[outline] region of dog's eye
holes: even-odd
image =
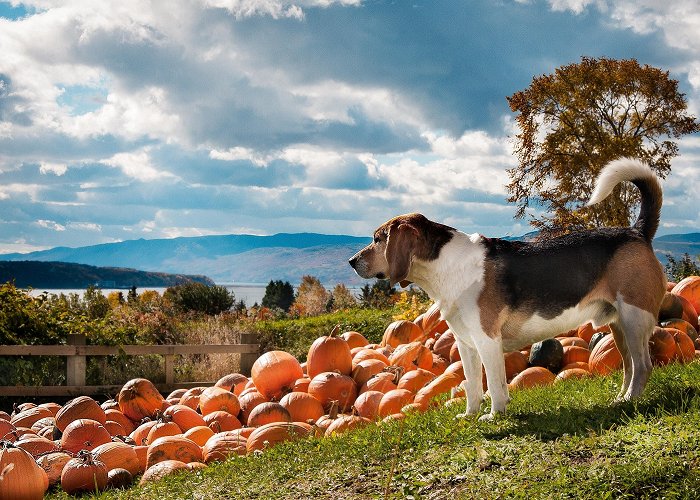
[[[379,243],[380,242],[380,238],[377,236],[376,235],[373,239],[374,244],[375,243]]]

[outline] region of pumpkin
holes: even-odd
[[[592,375],[588,370],[580,368],[571,368],[562,370],[557,374],[555,378],[554,383],[558,383],[564,380],[575,379],[590,377]]]
[[[191,440],[182,436],[165,436],[157,439],[152,443],[148,447],[146,458],[147,460],[146,467],[147,469],[160,462],[167,460],[178,460],[185,463],[202,461],[202,451],[201,447]]]
[[[43,454],[60,451],[59,446],[52,440],[36,435],[27,435],[14,442],[15,446],[24,450],[31,454],[35,459]]]
[[[286,394],[292,391],[295,381],[304,375],[301,365],[295,357],[288,353],[283,351],[269,351],[258,358],[254,363],[251,370],[251,378],[259,392],[269,400],[274,401],[278,401]]]
[[[22,410],[10,418],[10,423],[16,427],[25,427],[30,428],[38,421],[45,418],[54,418],[52,413],[48,408],[32,407]]]
[[[465,379],[462,371],[450,370],[450,366],[443,374],[438,376],[417,392],[413,401],[419,405],[421,409],[427,409],[433,402],[434,398],[443,393],[447,393],[453,388],[458,386]]]
[[[56,425],[62,432],[72,422],[79,419],[90,419],[98,422],[103,425],[106,420],[106,415],[105,410],[101,407],[97,401],[87,396],[79,396],[67,402],[56,414]]]
[[[49,409],[52,413],[54,417],[55,417],[58,412],[62,407],[63,406],[59,404],[54,402],[46,402],[48,403],[43,403],[38,405],[38,407],[43,408]]]
[[[590,351],[586,348],[580,346],[574,345],[569,345],[564,347],[563,348],[563,357],[561,365],[567,365],[571,363],[578,362],[588,362],[590,355]]]
[[[292,392],[307,392],[308,390],[308,386],[310,383],[310,379],[307,377],[303,377],[298,379],[297,379],[294,384],[292,390]]]
[[[672,319],[679,318],[688,321],[694,328],[698,329],[698,314],[695,308],[691,302],[682,296],[671,293],[666,293],[661,303],[659,312],[658,319],[661,322]]]
[[[436,376],[442,374],[445,370],[449,364],[449,361],[445,358],[434,353],[433,352],[432,359],[433,359],[432,366],[428,370]]]
[[[451,349],[455,341],[454,333],[449,328],[437,338],[432,348],[433,352],[446,359],[449,359]]]
[[[554,373],[558,372],[562,365],[564,352],[562,344],[556,339],[547,339],[542,341],[534,343],[530,351],[529,362],[530,366],[537,366],[545,368]]]
[[[122,468],[128,470],[132,475],[136,475],[140,473],[141,469],[140,463],[134,447],[119,441],[108,442],[95,448],[92,453],[94,458],[104,463],[108,471],[118,468]]]
[[[314,397],[307,393],[297,392],[293,392],[281,398],[280,405],[288,411],[291,421],[306,422],[310,420],[314,422],[324,414],[324,409],[322,404]]]
[[[676,357],[676,344],[675,340],[671,334],[667,329],[659,327],[655,327],[649,341],[649,347],[652,364],[658,366],[662,366],[671,362]]]
[[[214,431],[209,427],[205,425],[200,425],[202,426],[197,426],[190,429],[183,434],[184,437],[190,439],[196,443],[200,446],[204,446],[206,442],[211,436],[215,435]],[[229,431],[223,431],[226,432],[231,432]]]
[[[510,384],[508,384],[509,389],[520,389],[541,386],[551,385],[555,379],[555,375],[549,370],[540,366],[531,366],[524,370],[514,377]]]
[[[146,417],[152,418],[157,410],[161,409],[164,401],[163,397],[152,382],[144,378],[137,378],[129,381],[124,385],[118,394],[117,399],[121,412],[133,421],[139,421]]]
[[[164,477],[177,473],[184,470],[189,470],[186,463],[179,460],[163,460],[148,468],[144,473],[140,480],[139,484],[143,485],[149,482],[160,480]]]
[[[572,345],[589,349],[589,342],[580,337],[576,336],[571,337],[557,338],[563,347],[572,346]]]
[[[359,393],[360,394],[370,390],[376,390],[384,393],[397,388],[397,384],[400,378],[401,372],[391,373],[393,372],[383,371],[372,377],[360,388]]]
[[[357,366],[361,362],[368,359],[376,359],[381,361],[388,365],[390,364],[388,357],[382,353],[374,349],[368,348],[363,348],[354,355],[353,360],[353,367]]]
[[[108,471],[107,488],[118,489],[122,489],[126,488],[132,484],[133,480],[133,474],[126,469],[122,468],[115,468]]]
[[[78,419],[67,426],[63,432],[60,441],[62,449],[71,453],[76,454],[82,450],[86,450],[90,451],[100,445],[111,441],[111,436],[101,423],[97,421],[89,419]]]
[[[457,361],[461,361],[461,355],[459,351],[458,342],[454,342],[451,347],[450,350],[449,359],[450,363],[453,363]]]
[[[696,312],[696,322],[697,320],[697,315],[700,314],[700,276],[688,276],[676,284],[671,291],[672,294],[677,295],[684,298],[692,305]]]
[[[694,358],[695,347],[693,342],[687,334],[675,328],[668,329],[674,340],[675,348],[675,353],[674,360],[683,363],[690,363]]]
[[[27,452],[7,441],[2,441],[0,445],[0,498],[12,499],[16,498],[29,499],[42,499],[49,485],[48,477],[45,471],[37,464],[32,456]]]
[[[413,321],[423,330],[424,336],[428,337],[432,337],[436,335],[445,332],[448,328],[446,321],[441,318],[441,313],[437,303],[433,303],[426,312],[419,316],[420,317]]]
[[[187,406],[194,410],[198,410],[201,394],[207,387],[195,387],[189,389],[180,397],[179,404]]]
[[[63,469],[61,476],[61,486],[64,491],[70,495],[74,495],[81,492],[90,492],[101,491],[106,488],[108,477],[108,470],[102,462],[93,458],[92,454],[89,451],[83,450],[74,458],[67,462]]]
[[[105,410],[105,414],[106,422],[112,421],[121,424],[125,435],[131,434],[135,428],[135,424],[118,409],[109,409]]]
[[[268,401],[268,399],[257,391],[253,391],[246,394],[242,394],[239,400],[241,406],[240,417],[240,421],[247,424],[248,419],[251,412],[256,406],[260,404]]]
[[[319,401],[327,411],[329,409],[332,401],[338,401],[340,411],[344,412],[350,409],[357,396],[357,387],[353,379],[349,376],[334,372],[323,372],[314,377],[309,384],[308,393]]]
[[[363,347],[369,344],[369,342],[361,333],[354,331],[346,331],[339,337],[347,342],[351,350],[358,347]]]
[[[217,387],[221,387],[232,392],[237,396],[242,392],[246,385],[248,381],[248,377],[239,373],[231,373],[220,378],[214,385]]]
[[[587,361],[585,362],[576,362],[565,365],[561,368],[560,372],[566,370],[575,368],[580,369],[582,369],[590,372],[590,368]]]
[[[324,433],[326,437],[343,434],[348,431],[364,427],[371,423],[371,420],[357,415],[341,415],[331,423]]]
[[[166,397],[167,400],[176,399],[179,401],[182,396],[186,393],[188,389],[182,388],[178,388],[180,389],[175,389],[167,396]]]
[[[398,345],[394,351],[389,357],[390,364],[393,366],[401,366],[405,372],[418,368],[429,369],[433,363],[432,352],[419,341]]]
[[[59,483],[60,481],[62,471],[66,463],[74,457],[66,452],[57,451],[42,455],[36,459],[37,464],[46,472],[50,486]],[[4,498],[1,494],[0,497]]]
[[[273,446],[279,443],[303,438],[310,435],[312,429],[309,424],[298,422],[276,422],[263,425],[255,429],[248,438],[246,446],[247,453],[252,453],[253,451],[260,450]]]
[[[378,416],[379,406],[385,394],[378,391],[369,390],[361,394],[356,400],[353,406],[354,411],[358,415],[366,418],[370,420],[376,420]]]
[[[288,422],[292,421],[289,411],[278,402],[265,402],[255,407],[249,416],[247,425],[251,427],[258,427],[265,424],[276,422]]]
[[[675,318],[675,319],[668,320],[661,323],[660,326],[664,328],[674,328],[683,332],[687,334],[693,341],[697,340],[698,336],[697,329],[693,327],[691,323],[682,319]]]
[[[614,341],[613,335],[607,335],[598,342],[592,350],[589,359],[589,365],[591,373],[598,375],[606,375],[621,368],[623,363],[621,355]]]
[[[387,364],[378,359],[365,359],[353,366],[352,377],[359,388],[372,377],[386,368]]]
[[[137,445],[142,445],[147,443],[147,438],[151,428],[157,424],[158,422],[154,420],[145,422],[137,427],[129,436]]]
[[[199,406],[201,412],[204,416],[215,411],[225,411],[235,416],[240,412],[240,404],[237,396],[230,391],[223,388],[214,386],[205,389],[200,395]]]
[[[577,331],[576,336],[582,339],[589,344],[592,336],[596,333],[594,328],[591,322],[585,324],[578,327]]]
[[[182,434],[182,431],[176,423],[171,421],[169,417],[161,417],[154,426],[151,427],[147,435],[145,442],[146,444],[150,444],[160,437],[169,436],[173,436]]]
[[[311,380],[320,373],[336,371],[344,375],[349,375],[352,371],[352,357],[349,344],[342,338],[338,337],[339,327],[336,325],[328,336],[319,337],[312,343],[307,356],[306,374]]]
[[[519,373],[526,369],[528,366],[528,357],[519,351],[510,352],[504,353],[504,359],[506,376],[506,380],[509,381]]]
[[[380,346],[390,346],[395,348],[401,344],[405,344],[416,341],[422,338],[423,334],[423,330],[419,326],[412,322],[407,320],[399,320],[393,322],[386,327]]]
[[[237,417],[225,411],[219,410],[206,415],[204,418],[205,423],[215,432],[229,431],[238,429],[242,427],[242,424]]]
[[[412,391],[405,389],[395,389],[384,394],[378,408],[378,417],[384,417],[396,413],[400,413],[402,407],[412,402],[414,398],[414,394]]]
[[[166,409],[163,413],[164,416],[169,418],[184,432],[192,428],[206,425],[204,420],[200,414],[188,406],[180,404],[175,404]]]
[[[436,375],[427,369],[418,368],[418,369],[410,371],[402,375],[397,385],[397,389],[406,389],[410,391],[414,394],[427,384],[436,378]]]
[[[204,462],[208,464],[215,461],[224,461],[230,456],[236,455],[241,456],[247,454],[247,438],[243,436],[239,433],[234,431],[229,431],[216,434],[209,439],[202,448]]]

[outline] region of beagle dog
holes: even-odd
[[[362,278],[388,278],[391,284],[415,282],[437,303],[443,317],[455,335],[464,370],[467,401],[466,415],[478,414],[483,397],[481,364],[484,364],[491,401],[491,413],[481,417],[486,420],[505,410],[509,398],[503,354],[567,331],[590,320],[596,325],[610,324],[616,344],[623,357],[624,381],[616,400],[630,400],[643,391],[652,367],[648,343],[656,322],[666,283],[664,272],[652,249],[651,242],[658,227],[663,194],[658,179],[651,169],[637,160],[625,158],[610,162],[601,172],[588,205],[596,204],[606,198],[618,183],[630,180],[641,192],[641,207],[638,219],[631,227],[594,229],[534,242],[511,241],[464,233],[415,213],[397,216],[375,230],[373,241],[348,261]]]

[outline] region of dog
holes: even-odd
[[[635,159],[625,158],[610,162],[601,170],[588,205],[593,205],[605,199],[620,182],[631,181],[641,192],[641,206],[637,221],[630,227],[587,230],[532,242],[513,241],[464,233],[415,213],[401,215],[384,223],[374,232],[373,241],[350,259],[349,263],[361,278],[389,279],[391,285],[416,283],[437,303],[443,318],[454,333],[464,370],[467,405],[465,416],[478,414],[483,397],[481,364],[484,365],[491,402],[491,412],[480,419],[488,420],[505,411],[509,398],[503,354],[551,337],[591,320],[595,326],[609,323],[617,346],[622,355],[624,375],[622,387],[615,401],[629,400],[642,393],[652,369],[648,343],[653,331],[666,287],[665,274],[653,251],[651,243],[659,225],[662,191],[658,178],[648,166]]]

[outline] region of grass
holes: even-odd
[[[633,403],[610,404],[620,384],[620,375],[570,382],[551,387],[514,392],[507,413],[492,422],[454,418],[464,408],[448,407],[410,416],[405,421],[373,426],[335,438],[303,440],[278,446],[258,455],[233,458],[195,473],[187,473],[141,487],[101,493],[100,498],[134,498],[159,500],[163,498],[285,498],[345,499],[368,498],[529,498],[697,498],[700,486],[700,363],[673,365],[655,370],[643,396]],[[50,498],[66,498],[59,491]]]

